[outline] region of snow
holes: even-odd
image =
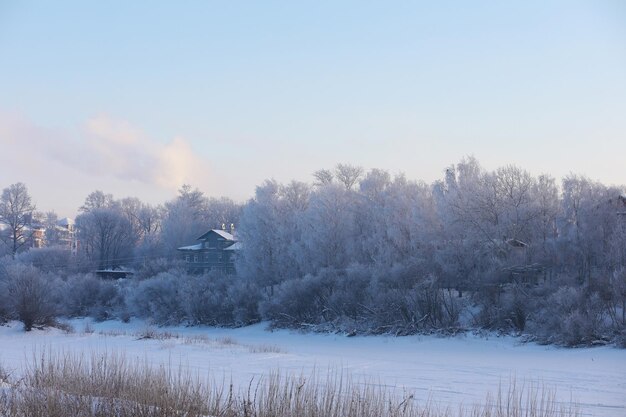
[[[198,244],[188,246],[180,247],[179,246],[178,250],[198,250],[202,249],[202,243]]]
[[[75,223],[73,219],[66,217],[61,219],[60,218],[57,222],[57,225],[61,226],[65,226],[65,227],[74,225]]]
[[[226,240],[231,241],[235,241],[235,239],[233,235],[232,234],[222,230],[218,229],[212,229],[212,231],[224,238]]]
[[[483,402],[487,392],[493,393],[513,380],[519,384],[556,388],[558,400],[566,402],[576,400],[584,416],[622,417],[626,416],[626,350],[609,347],[570,349],[519,343],[517,339],[509,337],[462,335],[450,339],[431,336],[387,337],[350,337],[334,334],[306,334],[284,330],[266,331],[265,323],[238,329],[202,327],[173,327],[155,328],[159,332],[170,332],[188,337],[205,336],[210,340],[198,338],[197,344],[181,339],[139,340],[137,335],[148,327],[143,321],[94,323],[86,319],[71,321],[76,333],[66,334],[57,329],[39,330],[25,333],[17,321],[0,328],[0,363],[17,373],[35,351],[47,350],[71,352],[124,352],[127,358],[145,360],[155,365],[184,366],[201,375],[210,372],[215,381],[232,380],[236,386],[247,387],[250,380],[275,371],[307,375],[313,372],[322,377],[327,372],[346,371],[356,379],[414,392],[416,398],[421,404],[429,400],[444,407]],[[81,333],[87,323],[95,330],[90,334]]]
[[[243,247],[241,242],[235,242],[235,243],[228,247],[224,248],[224,250],[237,251],[242,249],[242,247]]]

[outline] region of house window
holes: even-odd
[[[190,261],[190,255],[185,255],[185,259],[188,264]]]
[[[194,263],[197,263],[198,261],[198,255],[194,255]]]

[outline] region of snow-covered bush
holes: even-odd
[[[26,331],[30,331],[34,326],[47,326],[53,324],[58,313],[58,306],[55,297],[55,291],[60,286],[60,282],[49,276],[45,276],[37,268],[16,263],[5,266],[6,270],[5,281],[6,299],[9,316],[21,321]]]
[[[180,287],[188,277],[186,276],[177,276],[167,272],[159,274],[155,277],[138,282],[135,287],[130,289],[127,297],[127,302],[130,312],[138,317],[149,318],[153,320],[156,324],[176,324],[181,322],[185,317],[184,307],[180,295]]]
[[[310,324],[317,324],[335,319],[337,314],[328,309],[329,298],[332,294],[335,283],[336,272],[332,270],[323,270],[317,275],[307,275],[302,278],[285,281],[274,289],[274,294],[261,302],[259,307],[261,315],[265,320],[270,320],[275,324],[281,326],[300,326]]]
[[[179,259],[163,258],[156,258],[144,263],[138,268],[132,279],[141,280],[152,278],[161,273],[165,273],[166,272],[175,275],[185,275],[185,271],[183,267],[183,261]]]
[[[10,316],[9,305],[8,293],[7,284],[6,280],[0,277],[0,324],[1,324],[8,320],[9,316]]]
[[[69,249],[62,247],[55,246],[51,247],[33,248],[29,250],[21,253],[17,256],[17,260],[21,263],[26,264],[30,264],[44,272],[54,273],[58,275],[67,273],[74,265],[76,260],[73,257]]]
[[[199,275],[189,276],[184,283],[181,290],[181,294],[185,301],[185,311],[190,321],[195,324],[226,325],[232,325],[234,321],[233,316],[234,304],[228,293],[229,288],[232,284],[232,276],[228,276],[217,272],[213,272],[205,275]]]
[[[128,289],[127,300],[128,312],[136,316],[151,319],[157,324],[174,324],[186,321],[195,325],[199,324],[225,326],[238,326],[252,323],[259,320],[257,309],[259,294],[258,286],[239,280],[234,276],[217,272],[212,272],[202,275],[188,275],[184,273],[170,271],[161,273],[154,277],[146,279],[130,285]]]
[[[538,310],[529,326],[529,331],[537,337],[539,341],[573,346],[583,344],[589,344],[602,339],[608,339],[610,331],[603,317],[603,310],[598,294],[587,295],[583,289],[572,287],[560,287],[543,302],[538,302]]]
[[[462,304],[453,296],[453,292],[440,288],[433,276],[418,281],[408,288],[389,286],[387,282],[379,279],[373,282],[370,288],[372,300],[369,305],[371,329],[377,333],[384,332],[398,334],[410,334],[441,329],[458,329],[458,322]]]
[[[91,274],[78,274],[68,277],[65,284],[63,302],[65,309],[65,314],[71,317],[84,316],[91,316],[98,320],[104,320],[115,316],[123,303],[119,288],[119,284],[113,281],[105,281]]]
[[[509,332],[508,331],[519,333],[525,330],[528,317],[531,311],[529,293],[532,289],[528,286],[521,284],[513,283],[515,284],[496,284],[477,293],[475,297],[481,308],[476,318],[476,324],[487,329]]]
[[[231,284],[228,289],[228,299],[231,300],[233,308],[232,315],[233,325],[238,326],[250,324],[258,322],[261,318],[258,309],[259,302],[261,298],[260,288],[252,282],[243,281],[233,276],[229,277]]]

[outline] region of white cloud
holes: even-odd
[[[177,187],[184,183],[196,182],[201,174],[201,162],[194,154],[188,142],[181,138],[176,138],[161,148],[157,149],[158,153],[157,155],[159,162],[159,169],[154,172],[154,180],[161,186],[168,188]]]
[[[194,152],[189,142],[183,138],[177,137],[165,144],[149,137],[126,121],[113,119],[105,115],[101,115],[88,120],[80,130],[77,139],[71,138],[69,134],[39,127],[13,114],[0,113],[0,144],[5,151],[16,156],[26,154],[41,161],[54,161],[83,174],[100,177],[111,177],[127,181],[135,181],[171,190],[176,189],[185,183],[198,184],[198,180],[209,178],[207,166]]]

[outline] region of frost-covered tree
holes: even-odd
[[[163,207],[156,207],[142,202],[136,198],[125,198],[119,201],[119,209],[130,227],[129,234],[129,242],[134,250],[134,254],[138,261],[145,261],[156,256],[163,256],[161,233],[163,211]]]
[[[106,194],[100,190],[96,190],[88,195],[85,200],[84,204],[80,208],[80,212],[87,212],[91,211],[95,209],[108,208],[112,207],[116,203],[112,194]]]
[[[15,258],[17,252],[27,244],[33,231],[29,228],[32,224],[35,207],[29,194],[26,185],[22,183],[17,183],[11,185],[3,190],[0,199],[0,223],[5,225],[6,229],[0,231],[0,237],[5,244],[9,247],[11,255]]]
[[[334,176],[346,189],[350,189],[356,184],[363,173],[363,168],[361,167],[345,164],[339,163],[335,168]]]
[[[315,182],[314,185],[319,186],[324,186],[329,184],[332,183],[332,182],[334,178],[334,174],[329,170],[325,169],[320,169],[322,170],[318,170],[313,173],[313,177],[315,178]]]
[[[205,210],[203,214],[206,229],[220,228],[225,227],[229,232],[232,225],[237,227],[241,213],[241,205],[229,198],[225,197],[217,198],[211,197],[207,199]]]
[[[533,221],[538,217],[538,213],[534,206],[532,199],[532,192],[535,187],[535,179],[527,172],[518,167],[511,165],[496,169],[494,181],[495,196],[500,225],[499,229],[503,237],[507,239],[517,239],[529,244],[533,239]]]
[[[128,220],[117,207],[92,208],[90,211],[80,214],[76,219],[76,225],[82,254],[98,269],[105,269],[130,264],[133,260],[133,245],[132,226]]]
[[[279,212],[280,186],[275,180],[268,180],[256,188],[255,197],[246,204],[243,210],[239,230],[239,236],[245,247],[237,259],[237,270],[242,276],[255,281],[261,286],[271,288],[280,281],[280,264],[283,260],[279,257],[276,247],[277,242],[275,230],[281,226]]]
[[[564,267],[576,275],[580,281],[592,285],[594,280],[606,272],[606,267],[612,263],[607,258],[620,220],[617,215],[619,208],[614,203],[623,190],[613,187],[608,187],[580,176],[571,175],[563,179],[563,219],[561,223],[562,230],[560,251],[565,263]]]
[[[334,267],[339,268],[346,267],[350,262],[351,247],[355,244],[353,230],[354,222],[353,191],[335,184],[330,184],[319,189],[311,195],[308,208],[302,215],[302,244],[305,252],[303,260],[307,266],[307,270],[314,272],[322,268]]]
[[[203,233],[210,229],[226,227],[229,231],[231,225],[238,226],[241,207],[229,198],[208,198],[199,189],[193,189],[188,185],[184,185],[179,191],[179,195],[173,200],[166,203],[164,207],[161,225],[161,238],[163,245],[163,254],[167,255],[172,253],[179,247],[193,242]]]
[[[17,262],[29,263],[64,277],[64,311],[70,315],[88,314],[99,318],[137,316],[152,318],[160,323],[186,323],[239,326],[265,318],[280,326],[308,326],[350,332],[407,334],[426,331],[456,331],[457,327],[477,326],[494,330],[528,334],[543,342],[571,345],[612,341],[626,345],[626,221],[626,189],[602,184],[573,174],[564,178],[561,187],[547,174],[536,176],[512,164],[488,171],[472,156],[446,168],[439,180],[430,185],[379,169],[367,170],[342,163],[332,170],[316,170],[312,184],[295,181],[283,183],[268,179],[257,187],[254,197],[241,206],[227,198],[208,197],[198,189],[183,185],[177,197],[161,206],[150,206],[133,197],[119,200],[98,191],[89,195],[77,220],[82,253],[94,261],[93,266],[111,266],[124,260],[141,259],[134,281],[101,286],[96,278],[55,272],[49,265],[59,263],[55,250],[31,250],[17,256]],[[241,248],[236,255],[236,275],[209,274],[190,276],[174,261],[177,247],[191,243],[207,229],[235,225]],[[7,305],[7,280],[0,277],[0,310]],[[4,316],[16,316],[5,307]]]

